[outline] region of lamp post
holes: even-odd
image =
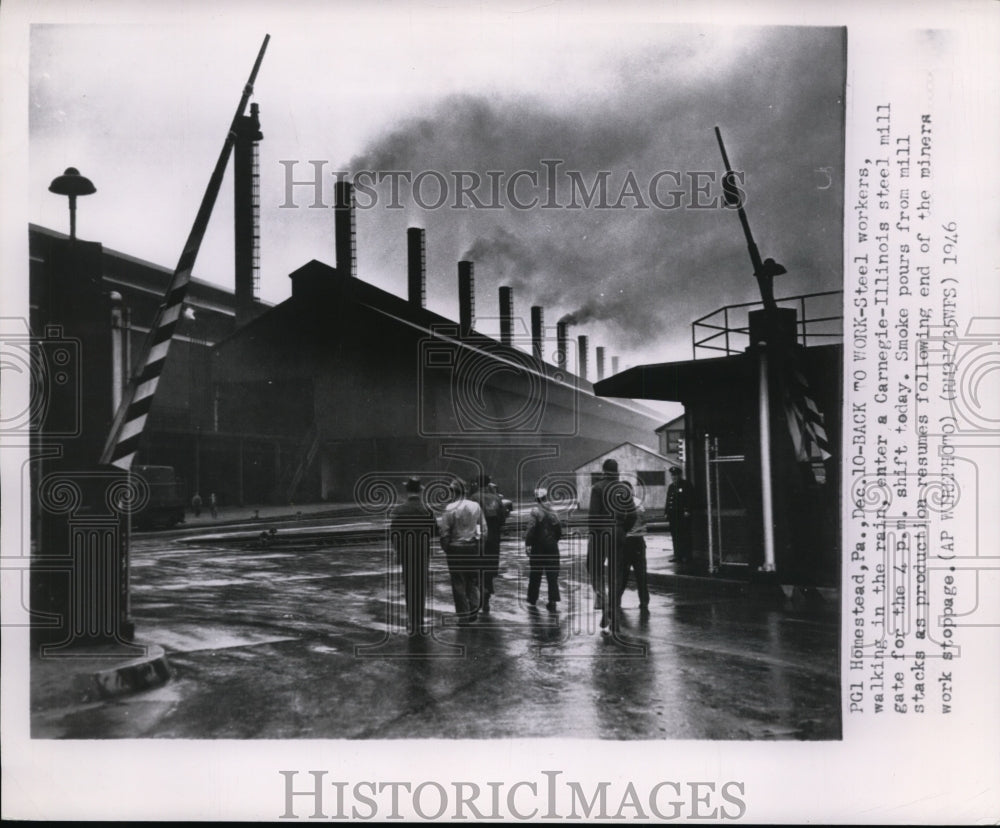
[[[67,196],[69,200],[70,222],[70,239],[76,239],[76,197],[96,193],[96,188],[92,182],[84,176],[74,167],[68,167],[63,174],[54,178],[49,187],[49,191],[57,194]]]

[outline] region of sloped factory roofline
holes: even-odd
[[[268,316],[274,313],[295,313],[300,303],[314,301],[324,296],[358,303],[396,324],[404,325],[428,336],[449,342],[455,346],[508,364],[514,369],[525,371],[553,383],[594,396],[592,382],[543,361],[540,372],[532,355],[517,348],[507,346],[492,337],[473,331],[471,336],[459,337],[459,323],[419,306],[359,278],[340,273],[337,268],[313,259],[288,275],[293,281],[293,295],[237,330],[216,345],[214,350],[221,352],[235,345],[242,337],[252,335],[255,327],[266,324]],[[653,419],[659,419],[657,412],[631,400],[607,399],[606,403],[620,406]],[[572,380],[564,378],[568,373]]]

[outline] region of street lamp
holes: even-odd
[[[70,239],[76,239],[76,197],[96,193],[96,188],[89,179],[81,175],[75,167],[68,167],[63,174],[53,179],[49,187],[49,191],[58,194],[67,196],[69,200],[70,222]]]

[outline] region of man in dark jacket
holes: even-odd
[[[490,613],[490,598],[495,593],[494,580],[499,573],[500,546],[502,529],[508,514],[502,499],[492,486],[490,476],[486,476],[472,483],[470,499],[479,504],[485,518],[487,531],[483,552],[481,594],[481,611],[485,614]]]
[[[608,459],[603,462],[601,475],[591,488],[588,515],[588,531],[587,572],[594,595],[595,608],[603,610],[604,568],[609,550],[614,540],[614,524],[609,503],[606,494],[608,487],[618,479],[618,463],[613,459]]]
[[[422,484],[418,478],[412,477],[405,483],[406,501],[396,506],[392,513],[390,527],[390,540],[395,550],[397,563],[402,566],[408,635],[422,636],[428,633],[425,623],[426,602],[429,589],[429,570],[432,539],[436,532],[437,525],[434,514],[421,500]]]
[[[672,538],[674,555],[670,560],[680,563],[689,563],[691,558],[692,491],[690,483],[683,479],[681,468],[670,467],[671,482],[667,491],[664,515],[668,522]]]
[[[624,549],[625,536],[635,523],[636,513],[633,501],[634,492],[629,484],[619,480],[617,461],[609,457],[602,465],[602,477],[592,486],[588,519],[588,571],[595,594],[595,607],[602,609],[601,628],[617,629],[617,599],[619,575]],[[603,594],[607,585],[607,597]]]
[[[560,596],[558,581],[560,559],[558,543],[562,536],[562,523],[549,502],[546,489],[540,488],[535,491],[536,505],[532,508],[525,536],[525,541],[530,563],[530,567],[527,600],[531,607],[535,607],[539,594],[541,581],[543,574],[547,581],[548,597],[547,609],[551,612],[556,612]]]

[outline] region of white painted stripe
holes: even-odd
[[[150,378],[137,388],[137,389],[132,402],[140,401],[154,394],[159,380],[158,374],[157,376]]]
[[[112,465],[126,470],[130,469],[136,452],[131,453],[113,461]]]
[[[116,444],[120,444],[134,436],[141,434],[147,418],[148,414],[143,414],[133,420],[126,422],[123,427]]]
[[[150,349],[146,362],[147,365],[166,358],[169,348],[170,340],[165,340],[157,344]]]

